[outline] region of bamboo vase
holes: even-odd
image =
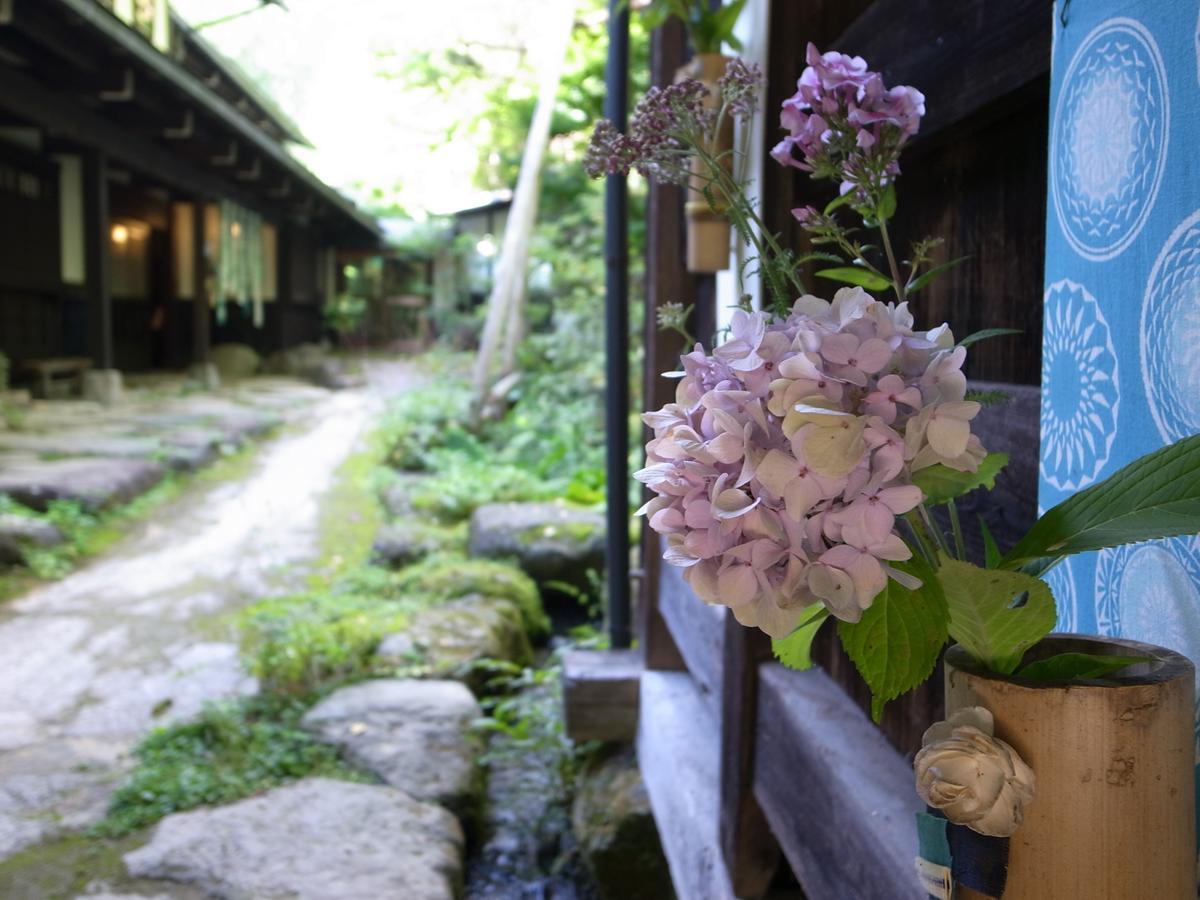
[[[985,706],[994,715],[996,736],[1012,745],[1036,774],[1036,789],[1022,825],[1011,839],[1005,900],[1193,900],[1196,896],[1194,664],[1171,650],[1131,641],[1079,635],[1051,635],[1030,651],[1026,662],[1065,652],[1147,657],[1150,662],[1129,667],[1111,678],[1067,685],[1041,684],[990,675],[976,669],[962,647],[952,647],[945,657],[946,714],[967,706]],[[981,898],[977,892],[959,887],[957,898]]]
[[[689,198],[685,208],[687,228],[687,271],[694,273],[714,273],[729,268],[730,256],[731,227],[727,218],[718,210],[713,210],[703,195],[703,182],[694,175],[689,184]],[[718,53],[703,53],[696,55],[676,72],[676,81],[692,78],[704,84],[710,91],[705,105],[712,108],[720,107],[721,98],[718,83],[730,58]],[[733,141],[733,123],[727,119],[716,138],[716,147],[710,148],[717,156],[731,149]],[[700,163],[693,158],[691,171],[696,172]],[[731,162],[726,155],[726,164]]]

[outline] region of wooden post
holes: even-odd
[[[88,347],[96,368],[106,370],[114,368],[112,300],[110,290],[110,222],[107,154],[102,150],[86,149],[81,152],[83,175],[87,313]]]
[[[947,713],[968,706],[984,706],[993,713],[996,737],[1008,742],[1034,771],[1037,785],[1023,822],[1011,839],[1005,900],[1056,898],[1188,900],[1196,897],[1194,753],[1194,665],[1179,653],[1131,641],[1075,635],[1055,635],[1033,648],[1029,660],[1066,652],[1135,656],[1150,659],[1109,680],[1070,685],[1032,684],[978,673],[961,647],[951,647],[946,656]],[[960,887],[959,898],[982,896]]]
[[[193,223],[194,285],[192,309],[192,362],[197,366],[209,363],[211,307],[209,292],[211,283],[206,247],[206,198],[194,197],[192,201]]]
[[[683,252],[684,244],[683,193],[678,186],[651,180],[647,201],[646,286],[644,333],[643,407],[654,410],[673,400],[675,383],[661,377],[661,373],[676,369],[683,342],[677,333],[659,330],[655,311],[665,303],[676,302],[689,303],[695,282],[686,271]],[[641,581],[639,629],[641,642],[645,649],[645,667],[657,670],[678,670],[684,668],[682,658],[658,609],[659,578],[663,565],[659,537],[642,520],[640,549],[643,577]],[[684,32],[681,24],[673,18],[651,34],[651,76],[653,85],[664,86],[672,83],[676,69],[683,63],[685,48]],[[643,428],[643,440],[649,440],[653,433]],[[653,495],[645,489],[644,500]]]
[[[759,664],[771,658],[770,640],[761,630],[742,626],[728,611],[725,617],[721,705],[720,836],[721,848],[736,896],[745,900],[761,897],[769,887],[780,862],[780,848],[753,793]]]

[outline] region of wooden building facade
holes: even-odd
[[[679,896],[706,900],[767,897],[891,900],[924,897],[915,875],[917,800],[910,761],[925,728],[943,714],[941,668],[920,690],[889,704],[880,728],[868,719],[868,690],[838,643],[832,623],[823,627],[814,645],[815,668],[799,673],[774,663],[766,635],[740,626],[725,608],[704,605],[662,556],[659,536],[644,528],[642,549],[640,716],[637,732],[638,755]],[[837,190],[772,162],[766,152],[779,140],[779,105],[796,91],[807,43],[863,57],[892,84],[913,84],[927,95],[928,116],[901,161],[900,206],[893,230],[901,246],[930,234],[945,238],[945,257],[970,256],[913,303],[919,322],[952,322],[956,335],[996,326],[1021,328],[1023,335],[979,344],[972,349],[968,378],[1002,385],[1015,399],[981,417],[978,430],[988,448],[1007,450],[1013,459],[992,497],[979,507],[1002,542],[1024,531],[1036,515],[1052,4],[1039,0],[996,4],[981,0],[751,0],[742,17],[754,24],[742,37],[750,56],[763,63],[768,83],[757,168],[764,221],[788,245],[803,249],[805,237],[789,211],[806,203],[824,206]],[[648,200],[644,404],[650,410],[673,400],[675,385],[658,374],[678,367],[679,338],[656,328],[656,306],[686,298],[698,302],[693,330],[709,344],[731,298],[722,276],[692,275],[684,269],[682,189],[652,182]],[[669,84],[690,53],[678,22],[655,31],[651,52],[652,84]],[[828,295],[834,286],[813,283],[814,293]]]
[[[376,224],[290,156],[284,144],[304,140],[288,119],[159,0],[149,4],[112,0],[0,0],[0,350],[19,365],[24,360],[66,356],[86,357],[99,369],[178,368],[205,361],[211,344],[239,340],[264,353],[321,337],[321,306],[337,287],[336,251],[378,249],[382,236]]]

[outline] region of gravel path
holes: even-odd
[[[257,685],[239,669],[232,613],[266,594],[302,584],[318,554],[321,505],[340,465],[354,450],[387,396],[401,389],[415,377],[402,363],[376,363],[369,367],[370,386],[331,394],[289,415],[290,424],[260,449],[248,474],[235,482],[193,487],[153,515],[124,540],[75,573],[0,607],[0,859],[62,831],[81,828],[101,819],[111,794],[130,765],[129,750],[150,727],[195,715],[207,700],[253,692]]]

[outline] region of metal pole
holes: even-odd
[[[606,332],[606,392],[607,574],[610,645],[614,648],[627,648],[631,643],[629,567],[628,445],[629,366],[627,188],[624,176],[608,176],[605,187]],[[622,132],[627,127],[629,48],[629,4],[616,0],[609,0],[608,38],[609,44],[606,73],[605,116]]]

